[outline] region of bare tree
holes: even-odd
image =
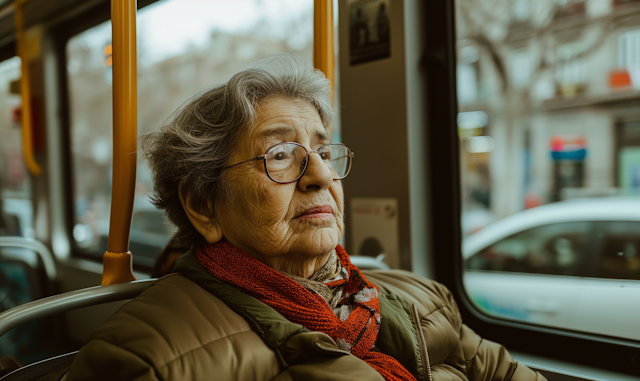
[[[514,160],[520,147],[516,133],[516,124],[533,113],[541,103],[541,96],[535,92],[546,80],[547,89],[553,85],[553,93],[542,98],[569,96],[578,96],[577,92],[566,93],[556,74],[560,68],[575,60],[584,60],[600,48],[610,35],[624,20],[614,14],[588,19],[586,13],[584,0],[570,0],[565,2],[513,0],[458,0],[456,5],[458,43],[474,46],[480,53],[484,65],[489,64],[499,84],[493,98],[485,101],[506,126],[505,145],[501,147],[507,160],[504,173],[493,174],[494,178],[500,177],[500,181],[519,181],[514,176],[517,171],[518,160]],[[506,192],[502,204],[507,206],[494,210],[500,217],[514,212],[514,206],[519,204],[519,192]],[[526,68],[515,68],[510,56],[518,49],[530,53],[530,65]],[[514,71],[531,69],[528,74],[528,85],[514,83]],[[575,43],[578,48],[571,49],[571,54],[560,54],[563,46]],[[516,15],[516,5],[525,6],[525,14]],[[597,33],[584,33],[594,27]]]

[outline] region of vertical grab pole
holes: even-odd
[[[330,81],[333,87],[334,83],[334,37],[332,0],[314,0],[314,66],[322,71]]]
[[[113,173],[111,211],[108,250],[104,255],[102,285],[127,282],[135,280],[132,270],[132,255],[129,251],[129,242],[135,189],[137,154],[137,78],[136,55],[136,15],[137,7],[136,0],[111,0],[113,80]]]
[[[32,143],[32,133],[30,79],[27,54],[23,4],[27,1],[23,0],[19,0],[14,3],[16,29],[17,49],[21,62],[21,78],[20,82],[21,104],[21,122],[23,150],[23,155],[27,169],[35,176],[39,176],[41,172],[41,168],[34,159]]]

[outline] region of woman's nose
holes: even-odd
[[[322,190],[327,188],[333,183],[333,172],[325,165],[323,161],[317,153],[313,152],[309,154],[309,162],[306,170],[302,177],[298,181],[298,186],[301,191]]]

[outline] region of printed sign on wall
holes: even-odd
[[[392,268],[399,268],[399,260],[398,221],[398,207],[396,198],[351,198],[351,210],[352,254],[369,256],[374,258],[384,254],[383,261]]]
[[[385,58],[391,57],[391,49],[390,0],[352,0],[348,3],[349,19],[349,44],[350,64],[353,66]]]

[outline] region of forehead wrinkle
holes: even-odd
[[[263,137],[268,137],[278,135],[295,134],[299,128],[305,129],[310,123],[318,122],[315,118],[298,115],[276,115],[268,118],[260,118],[251,130],[250,134],[256,136]]]
[[[290,102],[275,104],[271,100],[260,105],[257,119],[253,126],[248,132],[249,143],[255,152],[264,150],[264,144],[269,145],[274,143],[274,138],[278,138],[283,141],[297,141],[301,143],[308,139],[311,145],[318,141],[323,142],[329,140],[328,135],[324,127],[316,109],[310,105],[297,100]],[[303,138],[304,134],[308,138]]]
[[[267,140],[274,137],[297,139],[301,137],[301,133],[304,133],[311,138],[317,140],[329,140],[324,127],[319,131],[316,129],[317,119],[295,116],[279,116],[266,121],[257,125],[252,134],[258,140]],[[272,120],[274,122],[265,125]]]

